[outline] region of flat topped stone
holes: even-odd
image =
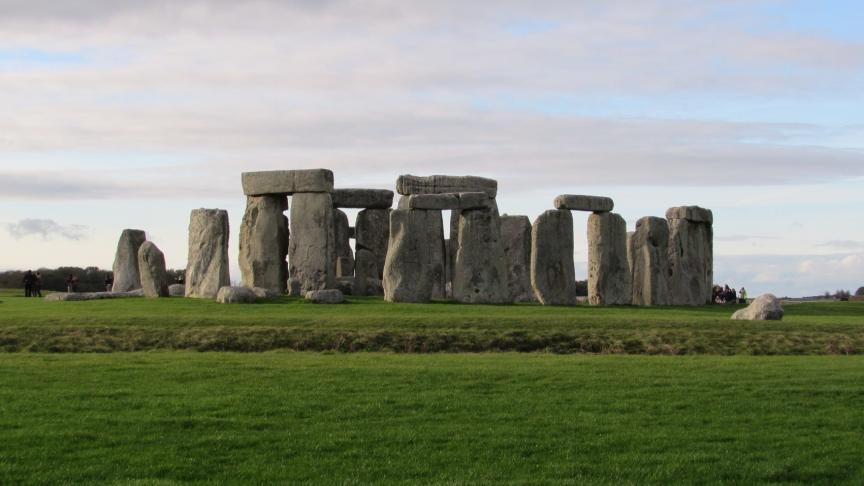
[[[457,210],[480,209],[491,207],[492,200],[485,192],[464,192],[462,193],[432,194],[420,194],[408,196],[408,209],[443,210]]]
[[[393,191],[377,189],[335,189],[331,194],[334,208],[382,209],[387,209],[392,207],[394,195]]]
[[[598,212],[609,212],[613,210],[614,206],[614,201],[608,197],[583,195],[566,195],[560,195],[555,198],[553,206],[557,209]]]
[[[401,175],[397,180],[397,192],[402,195],[437,194],[472,192],[482,192],[494,199],[497,195],[497,180],[474,176],[459,176],[437,175],[427,176]]]
[[[334,183],[333,171],[326,169],[305,169],[303,170],[286,170],[247,172],[242,173],[241,177],[244,194],[248,196],[277,195],[290,195],[295,193],[316,192],[332,192]]]
[[[666,219],[670,220],[677,219],[684,219],[698,223],[713,223],[713,214],[711,210],[699,207],[700,206],[682,206],[669,208],[666,213]]]

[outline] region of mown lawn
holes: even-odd
[[[864,354],[864,302],[808,303],[787,305],[783,322],[745,322],[728,320],[737,306],[638,308],[630,307],[547,307],[529,304],[498,306],[462,305],[453,303],[411,304],[388,304],[377,298],[350,298],[348,303],[334,306],[317,305],[289,297],[253,305],[223,305],[210,301],[178,298],[160,299],[126,299],[80,302],[50,302],[20,297],[20,291],[0,291],[0,351],[134,351],[160,349],[263,351],[271,349],[422,352],[531,351],[649,354]]]
[[[565,356],[509,353],[408,355],[372,353],[217,353],[157,352],[98,354],[0,354],[0,484],[93,483],[172,484],[176,482],[362,484],[512,484],[779,483],[862,484],[864,472],[864,357]]]

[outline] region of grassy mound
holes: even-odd
[[[325,351],[458,352],[504,351],[576,353],[677,354],[864,354],[864,302],[788,304],[783,322],[748,322],[728,320],[738,306],[639,308],[631,307],[548,307],[526,304],[499,306],[462,305],[453,303],[411,304],[386,304],[379,298],[350,298],[346,304],[332,306],[318,305],[287,297],[254,305],[221,305],[211,301],[178,298],[160,299],[126,299],[80,302],[48,302],[20,297],[20,292],[0,292],[0,351],[81,352],[139,351],[163,349],[211,351],[264,351],[278,349]]]

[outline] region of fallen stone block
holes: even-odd
[[[241,303],[246,304],[251,303],[255,303],[258,297],[252,289],[245,287],[240,287],[222,286],[217,293],[216,302],[224,304],[234,304]]]
[[[306,292],[305,299],[314,303],[321,304],[338,304],[344,302],[344,295],[339,289],[326,289],[324,290],[315,290]]]
[[[748,307],[739,310],[734,313],[731,318],[733,320],[782,320],[784,313],[780,300],[772,294],[764,294],[753,300]]]
[[[185,296],[185,284],[172,284],[168,286],[169,296],[176,297],[181,297]]]
[[[608,197],[583,195],[558,195],[554,201],[554,207],[557,209],[598,212],[609,212],[613,210],[614,206],[614,201]]]
[[[307,169],[303,170],[286,170],[247,172],[241,174],[241,178],[244,194],[248,196],[279,195],[291,195],[297,193],[332,192],[334,183],[333,172],[327,169]]]

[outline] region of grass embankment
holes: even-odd
[[[156,353],[0,355],[0,484],[94,482],[148,484],[203,481],[222,483],[415,484],[616,484],[729,482],[748,484],[788,482],[860,485],[864,480],[864,357],[707,357],[569,356],[503,353],[434,355],[274,353]]]
[[[748,322],[728,320],[732,312],[741,306],[637,308],[549,307],[535,305],[481,306],[450,303],[416,304],[387,304],[379,298],[350,298],[348,303],[334,306],[317,305],[289,297],[253,305],[225,305],[194,299],[123,299],[81,302],[48,302],[20,297],[20,292],[0,292],[0,351],[96,352],[168,349],[259,351],[278,349],[306,350],[427,352],[529,351],[652,354],[864,354],[864,302],[788,304],[783,322]]]

